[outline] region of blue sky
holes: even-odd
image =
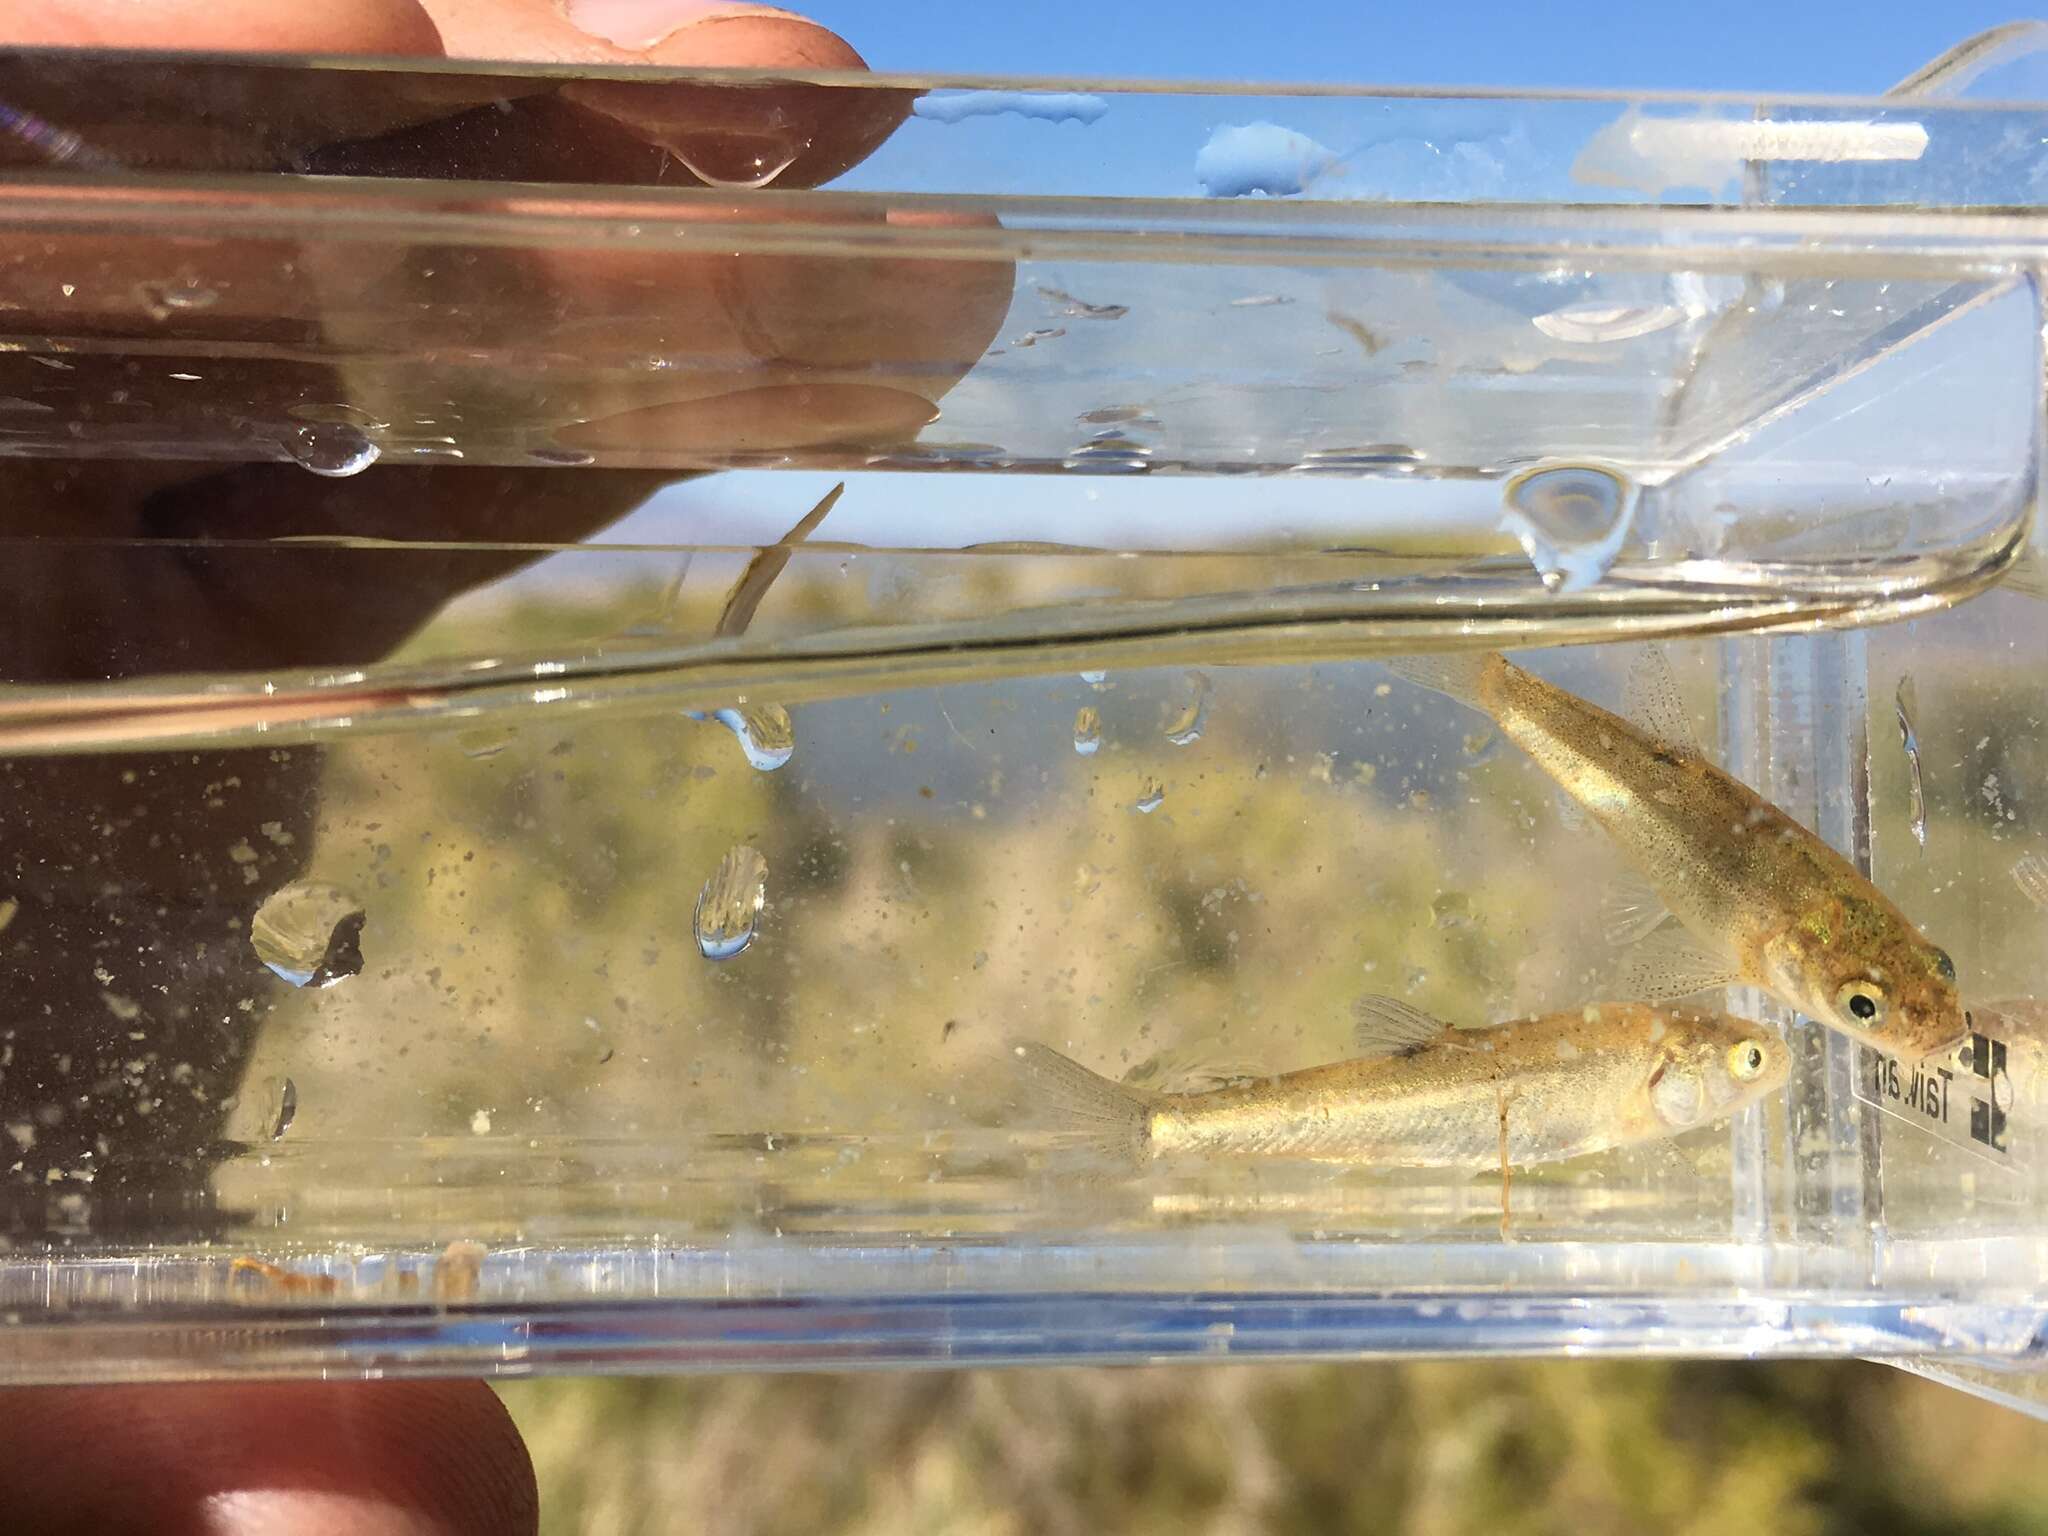
[[[1175,5],[1056,0],[1004,6],[938,0],[791,0],[792,7],[842,33],[877,69],[1066,76],[1341,82],[1349,84],[1880,92],[1955,43],[1985,28],[2025,17],[2008,6],[1965,0],[1948,3],[1789,4],[1744,0],[1668,5],[1620,0],[1562,6],[1521,3],[1376,6],[1357,0],[1310,0],[1255,6],[1191,0]]]
[[[1053,0],[1005,8],[921,0],[791,0],[847,37],[876,69],[947,74],[1554,88],[1879,93],[1969,36],[2013,17],[1977,0],[1952,5],[1768,6],[1747,1],[1678,7],[1631,4],[1374,8],[1325,0],[1252,11],[1202,0],[1171,6]],[[1497,510],[1469,484],[1414,481],[1361,491],[1288,478],[1105,482],[1101,477],[925,476],[858,475],[832,521],[831,537],[890,544],[1036,538],[1185,548],[1248,526],[1311,529],[1428,520],[1488,527]],[[1273,275],[1218,273],[1218,293],[1196,292],[1205,274],[1183,271],[1161,292],[1114,271],[1058,266],[1020,276],[1018,304],[1003,336],[1050,324],[1034,283],[1134,306],[1112,330],[1071,322],[1056,344],[991,359],[954,392],[928,438],[998,442],[1017,450],[1025,426],[1068,432],[1074,410],[1130,400],[1159,404],[1177,431],[1189,427],[1190,402],[1154,395],[1165,383],[1130,373],[1129,356],[1179,357],[1171,333],[1138,344],[1136,331],[1161,316],[1196,317],[1212,345],[1230,325],[1288,342],[1310,373],[1320,353],[1286,328],[1321,316],[1331,278]],[[914,122],[846,181],[927,190],[1133,192],[1196,196],[1192,155],[1210,128],[1201,101],[1124,98],[1108,116],[1089,125],[985,117],[947,126]],[[720,543],[772,539],[822,493],[833,477],[790,470],[719,475],[673,489],[604,536],[605,542],[695,542],[714,526]],[[1563,177],[1573,148],[1616,109],[1559,104],[1520,114],[1540,130],[1524,158]],[[1293,102],[1284,121],[1350,154],[1349,103]],[[1235,310],[1232,283],[1282,290],[1301,301],[1286,309]],[[1351,396],[1317,394],[1299,409],[1319,440],[1351,442],[1335,424],[1306,418]],[[1353,435],[1359,443],[1399,437],[1403,421],[1376,407]],[[1588,196],[1568,180],[1556,187],[1513,182],[1517,195]],[[1456,112],[1480,121],[1494,108],[1415,105],[1399,112]],[[1457,434],[1436,421],[1428,446],[1442,459]],[[1644,353],[1637,367],[1671,371],[1677,359]],[[1411,195],[1489,195],[1481,186]],[[1605,289],[1591,297],[1651,302]],[[1522,447],[1560,452],[1547,438]]]

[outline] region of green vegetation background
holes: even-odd
[[[543,1381],[501,1388],[537,1459],[547,1536],[689,1532],[728,1536],[837,1532],[896,1536],[1030,1536],[1402,1533],[1406,1536],[1613,1536],[1641,1531],[1687,1536],[2019,1536],[2048,1529],[2048,1429],[2017,1413],[1871,1363],[1509,1362],[1059,1369],[865,1375]]]

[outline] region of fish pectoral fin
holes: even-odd
[[[1651,1164],[1662,1164],[1665,1171],[1703,1178],[1706,1173],[1700,1149],[1690,1148],[1681,1145],[1675,1140],[1667,1137],[1652,1144],[1649,1150]]]
[[[1250,1061],[1228,1059],[1209,1046],[1197,1045],[1164,1049],[1135,1064],[1121,1079],[1123,1086],[1153,1093],[1172,1094],[1205,1092],[1273,1075]]]
[[[1704,756],[1698,730],[1686,705],[1667,656],[1659,644],[1647,644],[1632,659],[1623,683],[1622,714],[1664,745],[1697,756]]]
[[[1729,957],[1706,948],[1683,929],[1674,927],[1653,931],[1625,954],[1617,975],[1616,990],[1623,1000],[1655,1003],[1676,1001],[1706,991],[1724,988],[1740,978]]]
[[[1367,994],[1353,1004],[1355,1047],[1365,1056],[1398,1055],[1414,1052],[1434,1042],[1451,1030],[1452,1026],[1422,1010],[1399,1000],[1376,994]]]
[[[1643,940],[1660,927],[1671,915],[1661,895],[1649,881],[1632,871],[1617,875],[1603,894],[1601,909],[1602,930],[1608,944],[1617,948],[1623,948]]]
[[[2010,566],[1999,584],[2002,588],[2011,590],[2036,599],[2048,599],[2048,566],[2036,550],[2029,548]]]

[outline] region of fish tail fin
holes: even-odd
[[[1150,1095],[1111,1080],[1036,1042],[1018,1041],[1011,1048],[1017,1069],[1040,1119],[1051,1127],[1064,1145],[1122,1163],[1136,1164],[1142,1160],[1147,1146]]]
[[[1404,680],[1447,696],[1483,712],[1482,685],[1487,667],[1496,659],[1496,653],[1483,651],[1462,651],[1398,656],[1381,659],[1384,666]]]

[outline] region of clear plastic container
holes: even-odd
[[[460,69],[364,61],[9,55],[0,425],[14,599],[0,727],[9,803],[0,991],[0,1379],[541,1370],[1422,1351],[1848,1354],[1894,1358],[2025,1399],[2048,1304],[2034,1015],[2044,616],[2026,547],[2042,454],[2040,32],[1980,38],[1881,100],[1705,100]],[[1626,866],[1484,719],[1398,681],[1375,657],[1488,645],[1607,705],[1648,642],[1665,648],[1718,760],[1853,858],[1954,956],[1977,1034],[1916,1074],[1744,992],[1730,1006],[1785,1033],[1787,1088],[1711,1132],[1499,1173],[1196,1160],[1135,1175],[1076,1163],[1033,1113],[1013,1042],[1041,1040],[1113,1076],[1159,1055],[1284,1070],[1349,1055],[1352,1001],[1381,992],[1468,1026],[1584,1006],[1617,974],[1594,894]]]

